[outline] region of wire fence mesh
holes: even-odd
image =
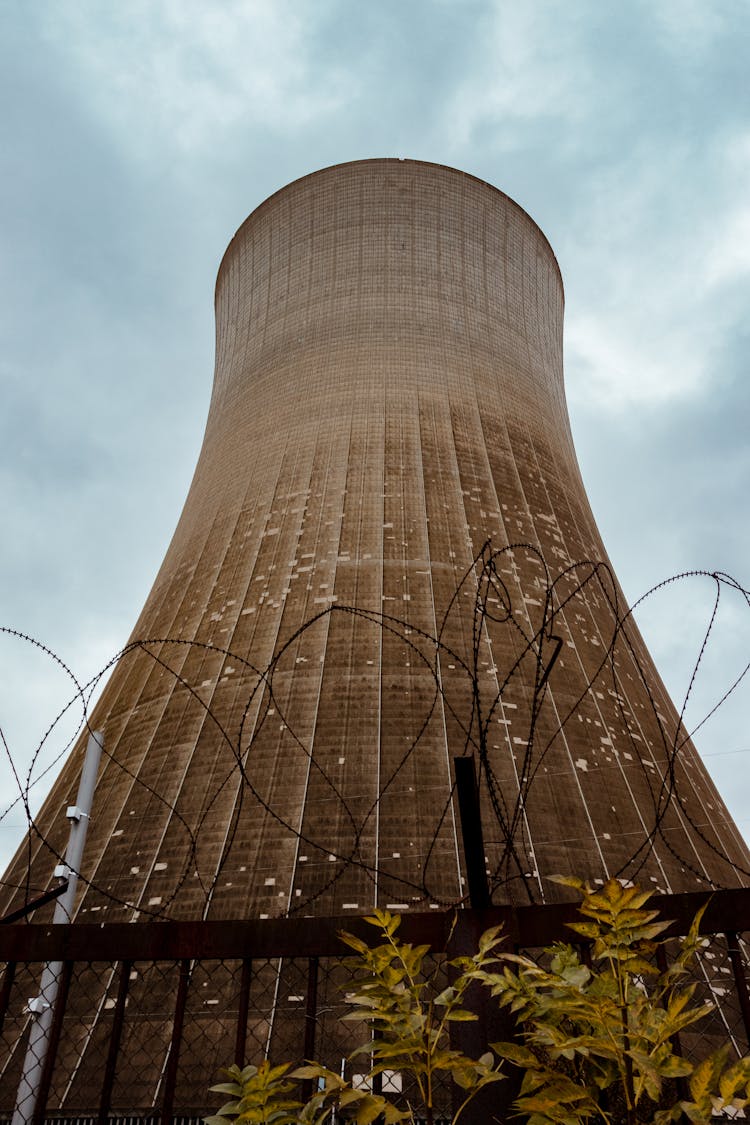
[[[234,1062],[298,1062],[311,1057],[360,1084],[370,1067],[367,1025],[343,1019],[354,983],[352,964],[337,953],[336,921],[315,920],[317,950],[313,955],[269,956],[267,948],[256,952],[233,937],[233,956],[211,956],[208,952],[222,924],[214,922],[210,941],[198,940],[200,927],[194,927],[193,949],[183,936],[179,956],[116,956],[110,943],[104,955],[104,938],[96,945],[97,927],[90,927],[88,957],[61,958],[60,991],[50,1029],[50,1049],[41,1082],[42,1096],[33,1121],[68,1122],[193,1122],[216,1110],[223,1098],[208,1091],[221,1077],[222,1068]],[[702,1057],[721,1043],[730,1042],[737,1055],[748,1052],[748,948],[743,936],[716,932],[695,962],[696,999],[711,999],[716,1007],[702,1022],[681,1035],[681,1049],[691,1060]],[[35,1015],[29,1001],[38,998],[45,960],[7,959],[0,978],[0,1122],[11,1119]],[[408,918],[416,936],[421,926],[433,950],[424,963],[437,989],[447,980],[446,960],[457,951],[455,930],[432,915]],[[413,1095],[401,1074],[385,1074],[384,1090],[404,1099]],[[450,1120],[452,1091],[447,1081],[438,1090],[438,1112]],[[495,919],[464,910],[462,922],[475,931]],[[44,941],[64,940],[46,927],[22,926],[32,945],[36,929],[45,931]],[[535,943],[513,942],[516,950],[538,956],[541,950]],[[166,927],[128,927],[129,931],[151,929],[159,939]],[[281,942],[279,952],[287,954],[293,943]],[[518,937],[518,925],[508,925],[507,932]],[[357,1046],[366,1050],[351,1059]],[[559,924],[557,937],[566,937]],[[58,928],[76,932],[78,926]]]

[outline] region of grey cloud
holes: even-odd
[[[706,20],[702,4],[677,23],[683,4],[576,5],[415,2],[356,5],[340,1],[278,8],[304,13],[290,29],[254,23],[250,4],[234,38],[223,24],[205,49],[184,20],[168,26],[158,6],[62,6],[46,2],[6,8],[0,54],[3,144],[12,173],[0,180],[0,317],[3,399],[0,480],[5,498],[4,547],[0,560],[0,619],[23,625],[66,654],[84,678],[97,670],[133,625],[178,517],[199,448],[210,389],[213,339],[212,296],[216,268],[229,238],[253,207],[288,181],[326,164],[375,155],[403,155],[456,164],[509,192],[546,231],[564,269],[571,336],[566,372],[574,429],[587,488],[617,571],[631,597],[670,572],[698,565],[721,566],[749,580],[746,334],[743,324],[747,280],[738,271],[710,284],[707,265],[728,216],[745,202],[742,144],[750,133],[744,86],[750,14]],[[7,715],[20,755],[29,750],[23,711],[42,711],[53,680],[35,665],[32,693],[12,650],[0,649],[7,672],[0,721]],[[669,397],[617,397],[641,366],[670,377]],[[268,61],[269,90],[244,85],[251,60]],[[654,641],[670,659],[671,614],[656,614]]]

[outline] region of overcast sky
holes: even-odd
[[[615,569],[631,601],[666,576],[697,568],[726,571],[750,587],[748,311],[750,292],[750,3],[746,0],[497,0],[213,0],[0,0],[0,336],[0,495],[2,499],[0,622],[44,641],[85,682],[125,643],[161,562],[187,492],[205,424],[213,366],[213,289],[217,267],[231,235],[253,208],[288,181],[331,163],[376,156],[403,156],[450,164],[491,182],[516,199],[543,228],[558,256],[566,287],[566,385],[583,477]],[[70,692],[70,682],[47,656],[0,635],[0,721],[17,768],[25,774],[34,749]],[[651,598],[641,619],[651,650],[679,707],[712,605],[712,583],[691,578]],[[697,744],[741,829],[750,835],[750,692],[746,689],[701,731]],[[694,726],[750,659],[750,611],[737,596],[725,597],[688,716]],[[0,824],[0,867],[25,825],[17,812]],[[0,768],[0,796],[12,799],[14,783],[8,763]],[[60,734],[36,768],[37,774],[65,742]]]

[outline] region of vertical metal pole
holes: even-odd
[[[306,1061],[313,1061],[315,1056],[315,1044],[317,1024],[317,998],[319,961],[317,957],[309,957],[308,962],[308,975],[303,1053]],[[306,1101],[310,1098],[313,1092],[313,1079],[306,1079],[302,1086],[302,1098]]]
[[[73,961],[64,961],[58,980],[58,989],[56,1001],[53,1011],[53,1017],[46,1045],[46,1053],[36,1097],[36,1102],[32,1119],[33,1125],[43,1125],[48,1097],[51,1086],[56,1056],[61,1034],[63,1020],[73,969]]]
[[[732,969],[743,1022],[746,1040],[750,1045],[750,997],[737,933],[727,932],[725,936],[727,943],[729,956]]]
[[[0,1035],[2,1032],[5,1018],[9,1006],[11,993],[16,971],[16,962],[6,962],[2,988],[0,988]]]
[[[238,1011],[234,1060],[235,1064],[242,1069],[245,1065],[245,1056],[247,1032],[247,1025],[249,1010],[249,997],[252,978],[252,960],[246,957],[242,962],[242,968],[238,1006]]]
[[[473,756],[456,756],[454,760],[455,777],[468,883],[470,906],[474,909],[485,909],[491,907],[491,898],[487,883],[485,853],[479,801],[477,780]]]
[[[62,969],[61,961],[46,964],[42,974],[39,996],[29,1001],[29,1009],[33,1015],[28,1045],[18,1089],[12,1125],[29,1125],[34,1116],[50,1039],[50,1032]],[[65,863],[54,870],[57,877],[68,878],[68,889],[57,899],[52,924],[63,924],[70,921],[75,901],[77,885],[103,742],[103,733],[94,731],[89,737],[75,806],[68,807],[67,816],[71,823],[69,840],[65,855]]]
[[[514,1015],[491,999],[488,990],[475,982],[467,989],[462,1006],[476,1015],[475,1021],[457,1021],[449,1025],[451,1047],[472,1058],[477,1058],[487,1051],[492,1042],[516,1040],[518,1033]],[[512,1103],[519,1093],[520,1079],[506,1069],[506,1080],[483,1089],[460,1115],[461,1125],[487,1125],[491,1122],[509,1122],[513,1120]],[[476,910],[456,910],[455,921],[445,951],[448,960],[476,954],[485,925],[484,917]],[[454,1083],[452,1091],[454,1115],[458,1110],[467,1093]],[[509,939],[519,931],[514,918],[511,913],[504,928]],[[459,970],[449,968],[449,981],[451,985]]]
[[[106,1125],[111,1104],[117,1059],[122,1033],[130,976],[133,962],[125,959],[121,964],[117,996],[114,1009],[112,1026],[98,1112],[98,1125]]]
[[[171,1040],[165,1075],[164,1093],[160,1117],[161,1125],[171,1125],[177,1079],[178,1066],[191,969],[191,963],[189,959],[182,959],[180,963],[180,973],[175,1008]]]
[[[310,957],[308,961],[308,980],[306,1006],[304,1044],[304,1056],[307,1061],[313,1061],[315,1054],[315,1045],[317,1018],[317,998],[319,961],[317,957]]]

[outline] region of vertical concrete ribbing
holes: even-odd
[[[225,731],[237,733],[259,677],[243,661],[261,670],[313,613],[329,607],[330,618],[301,636],[274,666],[273,689],[258,690],[246,715],[243,745],[227,746],[198,700],[145,654],[134,654],[115,672],[94,717],[113,752],[98,788],[114,815],[92,825],[90,887],[78,917],[106,908],[109,920],[128,915],[116,902],[172,901],[175,915],[270,914],[290,909],[329,912],[370,908],[374,879],[384,900],[420,906],[456,882],[456,859],[444,818],[451,787],[445,763],[464,750],[471,693],[462,666],[472,662],[474,589],[455,592],[483,541],[538,543],[552,574],[585,557],[606,560],[578,472],[564,401],[561,346],[563,294],[557,263],[543,235],[519,207],[492,187],[452,169],[406,161],[375,160],[330,168],[290,185],[261,205],[232,239],[217,281],[217,365],[204,445],[182,518],[136,630],[137,637],[177,635],[232,650],[240,664],[203,650],[177,649],[167,662],[200,692]],[[538,726],[539,761],[526,746],[534,682],[522,671],[506,684],[487,745],[536,894],[545,873],[569,870],[594,878],[621,867],[652,824],[667,756],[632,654],[618,654],[621,700],[585,692],[612,624],[608,599],[591,585],[559,617],[564,646]],[[643,876],[689,890],[706,879],[733,882],[732,859],[747,866],[748,856],[730,822],[715,829],[727,861],[701,843],[681,809],[665,822],[671,844],[646,860]],[[527,551],[498,562],[525,631],[537,629],[544,570]],[[491,700],[522,649],[520,637],[489,621],[481,636],[478,668],[484,700]],[[40,831],[52,839],[80,766],[76,750],[39,817]],[[440,707],[421,730],[436,687],[427,662],[410,659],[409,644],[438,631],[447,647],[437,659]],[[717,799],[690,744],[682,749],[700,813]],[[634,631],[634,645],[669,725],[662,687]],[[40,847],[31,879],[44,887],[53,866]],[[199,867],[208,878],[186,879],[193,832]],[[444,837],[427,875],[422,866],[441,823]],[[500,854],[503,834],[489,823],[488,850]],[[375,620],[383,612],[405,622],[384,632]],[[230,774],[237,758],[244,762],[249,785]],[[22,884],[21,853],[7,878]],[[608,742],[618,738],[631,748],[616,757]],[[602,832],[611,805],[616,829]],[[349,603],[366,616],[339,613]],[[168,815],[174,803],[185,824]]]

